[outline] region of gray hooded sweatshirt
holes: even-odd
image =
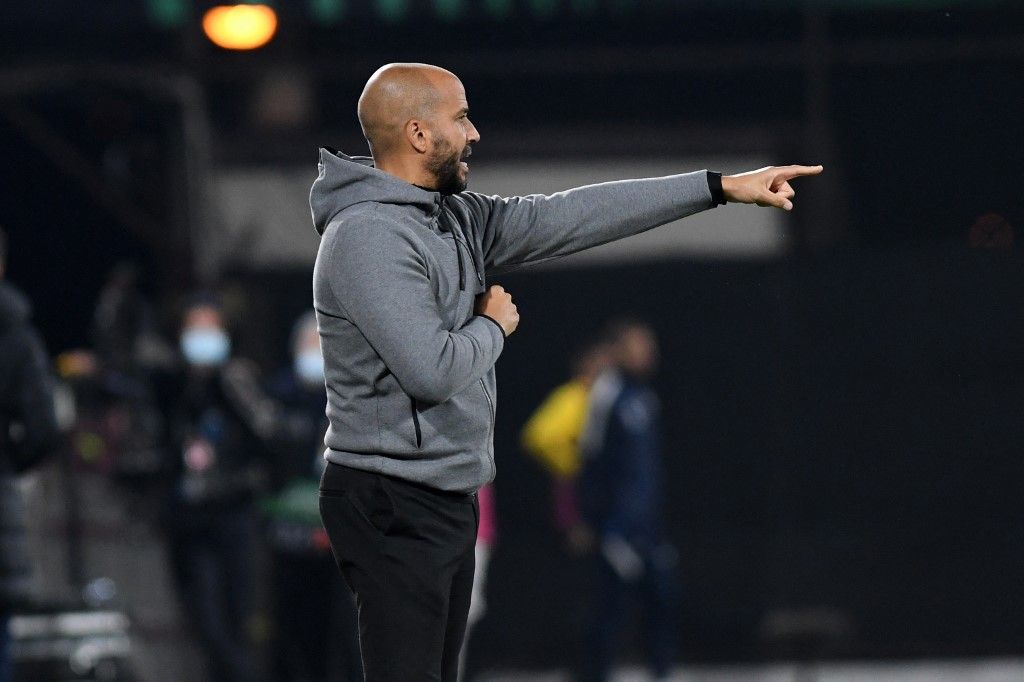
[[[486,289],[489,274],[566,255],[644,231],[714,206],[707,172],[597,184],[554,194],[504,198],[467,192],[446,196],[417,187],[373,167],[372,160],[320,149],[319,174],[311,189],[310,202],[315,228],[322,236],[314,271],[314,301],[325,364],[329,425],[325,440],[327,461],[353,468],[386,474],[441,490],[471,492],[493,479],[495,472],[493,441],[496,404],[495,364],[506,340],[497,322],[474,314],[475,298]]]

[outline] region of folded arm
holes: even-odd
[[[377,225],[361,226],[346,225],[334,241],[328,265],[331,289],[345,315],[360,331],[408,395],[426,403],[442,403],[481,377],[494,365],[503,347],[504,337],[498,324],[477,315],[459,330],[446,329],[428,276],[426,263],[416,250],[409,235]]]

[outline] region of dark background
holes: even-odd
[[[311,266],[265,272],[238,266],[208,282],[196,269],[189,231],[196,221],[186,173],[192,161],[180,104],[161,84],[181,82],[206,123],[211,165],[313,166],[319,143],[362,152],[353,105],[368,74],[381,63],[406,59],[439,63],[463,77],[483,140],[476,152],[493,159],[581,157],[610,150],[626,158],[664,138],[682,137],[691,152],[737,149],[736,130],[767,130],[778,162],[825,163],[826,175],[798,186],[797,209],[787,224],[793,248],[773,261],[706,260],[521,272],[502,278],[523,311],[522,326],[500,360],[501,407],[497,430],[500,543],[492,569],[490,611],[473,654],[480,665],[549,665],[570,661],[581,617],[573,586],[582,569],[562,555],[548,520],[548,488],[541,471],[516,448],[518,428],[544,395],[568,373],[566,351],[616,313],[649,319],[660,335],[664,357],[658,385],[664,406],[672,533],[682,559],[682,655],[687,660],[773,658],[783,656],[889,656],[1021,653],[1024,649],[1022,416],[1024,412],[1024,277],[1019,246],[971,249],[968,230],[984,214],[1011,230],[1024,224],[1024,14],[1018,2],[815,3],[599,2],[510,3],[501,17],[468,0],[464,16],[445,20],[428,3],[410,1],[405,17],[381,18],[372,2],[351,0],[334,20],[312,10],[331,3],[278,2],[283,24],[274,42],[256,53],[230,54],[208,45],[197,28],[202,2],[6,2],[0,10],[0,222],[11,235],[10,279],[33,296],[39,325],[52,352],[87,345],[95,298],[110,269],[125,258],[141,263],[145,290],[160,304],[170,333],[177,301],[194,286],[232,281],[261,298],[237,328],[251,331],[243,349],[269,369],[282,358],[291,320],[308,305]],[[308,78],[314,104],[302,125],[265,127],[252,114],[251,99],[266,71],[283,67]]]
[[[567,559],[551,523],[549,488],[543,470],[518,448],[518,429],[555,383],[568,374],[567,351],[617,314],[649,319],[660,337],[664,362],[656,382],[664,412],[670,534],[681,554],[681,649],[684,660],[757,660],[787,657],[861,657],[952,656],[1020,653],[1024,635],[1020,571],[1024,566],[1021,441],[1024,400],[1024,320],[1019,293],[1024,287],[1021,263],[1008,255],[943,244],[911,248],[852,248],[764,263],[707,262],[521,271],[500,278],[517,300],[524,320],[499,362],[500,407],[496,433],[499,540],[491,570],[488,613],[471,652],[476,666],[561,666],[574,659],[585,612],[586,565]],[[272,291],[251,327],[266,330],[270,315],[299,313],[307,273],[266,273],[242,279],[253,289]],[[803,622],[779,633],[770,623],[787,615]]]

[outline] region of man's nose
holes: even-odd
[[[476,143],[480,141],[480,135],[478,131],[475,126],[470,122],[471,129],[467,140],[471,143]]]

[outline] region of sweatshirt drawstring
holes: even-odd
[[[459,290],[465,292],[466,288],[465,266],[459,237],[454,231],[449,229],[440,216],[443,212],[446,196],[441,194],[437,210],[437,219],[439,227],[443,230],[448,232],[452,235],[455,246],[457,258],[459,275]]]

